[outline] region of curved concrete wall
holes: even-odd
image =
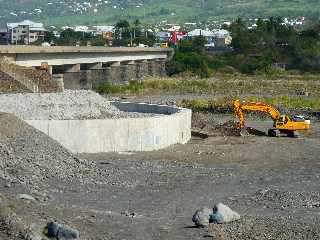
[[[109,119],[81,120],[26,120],[26,122],[59,142],[73,153],[90,153],[109,152],[132,151],[149,151],[161,149],[177,143],[185,144],[191,139],[191,110],[181,108],[159,105],[133,103],[113,102],[120,110],[132,112],[157,113],[163,115],[152,117]]]

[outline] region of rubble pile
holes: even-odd
[[[52,179],[56,180],[75,181],[79,183],[95,183],[95,179],[107,178],[108,174],[99,170],[92,161],[82,160],[74,156],[57,142],[41,132],[35,129],[18,118],[11,114],[1,113],[0,118],[0,178],[8,183],[21,184],[25,185],[30,189],[38,189],[44,184]]]
[[[57,93],[45,93],[41,94],[33,93],[5,94],[0,94],[0,112],[5,112],[14,114],[22,119],[31,120],[38,120],[55,119],[59,120],[81,119],[93,119],[116,118],[131,118],[147,116],[153,116],[154,114],[131,112],[125,112],[121,111],[110,103],[107,99],[92,91],[81,90],[73,91],[67,91]]]
[[[199,113],[194,113],[192,119],[192,125],[193,129],[200,129],[200,130],[205,132],[206,133],[210,136],[241,136],[241,131],[238,126],[238,122],[231,120],[228,121],[223,123],[219,123],[209,116],[205,114]]]

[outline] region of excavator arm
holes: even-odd
[[[233,104],[235,115],[239,118],[239,122],[240,128],[244,128],[245,124],[245,116],[244,112],[247,111],[257,111],[266,113],[270,115],[273,120],[277,120],[280,118],[280,114],[279,111],[270,105],[264,103],[258,102],[249,102],[241,103],[240,100],[235,100]]]

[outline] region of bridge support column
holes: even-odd
[[[80,65],[81,64],[76,64],[72,65],[65,65],[63,66],[63,70],[64,88],[67,89],[77,90],[82,89],[89,90],[87,89],[92,89],[92,77],[91,70],[81,70]]]
[[[53,66],[51,65],[49,65],[47,70],[50,75],[54,74],[53,73]]]
[[[128,83],[129,81],[136,80],[136,65],[134,61],[130,61],[126,63],[125,63],[121,66],[122,70],[122,82],[124,83]]]
[[[93,63],[87,64],[87,70],[93,70],[102,69],[103,67],[102,66],[102,62],[98,62],[100,63]]]
[[[159,77],[165,77],[167,76],[166,67],[166,60],[160,59],[158,61],[157,59],[158,71],[157,73]]]
[[[80,72],[80,64],[75,64],[73,65],[64,65],[64,72]]]
[[[157,68],[156,64],[157,65],[155,60],[152,60],[148,61],[148,75],[152,77],[155,77],[157,75],[156,72],[156,66]]]
[[[52,75],[53,80],[56,82],[57,86],[57,91],[62,92],[64,91],[64,78],[63,74],[56,74]]]
[[[120,84],[121,84],[122,73],[121,68],[121,63],[119,62],[115,62],[110,65],[110,79],[108,79],[111,83]]]
[[[111,67],[107,67],[105,66],[101,69],[91,70],[92,84],[92,88],[95,89],[100,85],[107,82],[113,82],[111,76]]]
[[[148,61],[146,60],[138,62],[137,61],[136,77],[136,79],[140,80],[148,76]]]

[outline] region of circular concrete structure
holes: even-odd
[[[165,148],[174,144],[185,144],[191,139],[191,110],[172,106],[159,105],[140,103],[118,102],[110,102],[121,111],[127,112],[150,113],[155,114],[155,116],[149,117],[107,119],[88,119],[56,120],[24,120],[29,124],[56,140],[73,153],[88,153],[111,152],[138,151],[150,151]]]

